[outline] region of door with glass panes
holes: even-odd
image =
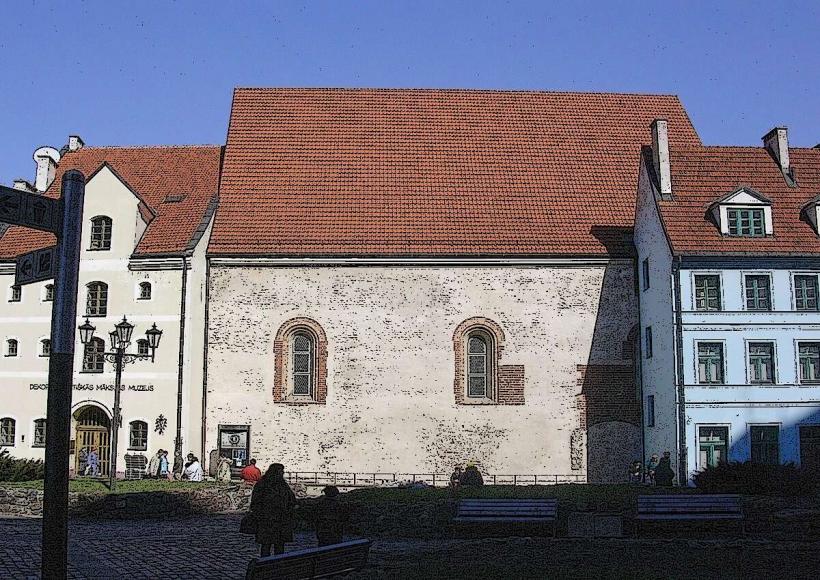
[[[719,464],[727,461],[728,449],[728,427],[722,426],[700,426],[698,431],[699,439],[699,468],[714,467]]]

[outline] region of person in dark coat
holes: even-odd
[[[655,481],[657,486],[664,487],[672,487],[674,477],[674,473],[671,467],[671,461],[670,452],[666,451],[662,456],[655,471]]]
[[[316,532],[319,547],[342,543],[344,526],[348,516],[346,506],[339,501],[339,489],[334,486],[326,486],[323,490],[323,496],[319,501],[316,508]]]
[[[296,502],[295,495],[284,478],[284,465],[275,462],[268,469],[263,477],[255,485],[252,493],[250,510],[256,518],[257,523],[256,542],[260,544],[260,557],[270,556],[272,546],[274,554],[283,554],[285,542],[293,542],[294,514]]]

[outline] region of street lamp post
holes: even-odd
[[[110,490],[115,490],[118,447],[118,433],[121,426],[120,399],[121,394],[122,370],[124,365],[139,360],[145,360],[149,359],[154,362],[156,350],[159,344],[162,334],[155,324],[146,333],[150,354],[132,353],[125,353],[130,344],[134,326],[132,326],[123,315],[123,320],[116,325],[114,330],[109,333],[112,351],[102,353],[106,361],[114,363],[115,371],[114,405],[113,409],[109,483]],[[79,326],[81,341],[85,346],[90,343],[96,329],[86,317],[85,323]]]

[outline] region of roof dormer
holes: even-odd
[[[808,221],[811,225],[816,233],[820,236],[820,194],[811,199],[802,206],[801,211],[801,218]]]
[[[773,234],[773,225],[771,207],[771,200],[749,187],[740,187],[716,201],[709,206],[709,211],[714,221],[718,226],[722,235],[746,237],[761,237]]]

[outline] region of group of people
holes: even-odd
[[[451,475],[449,485],[452,490],[456,490],[463,486],[483,486],[483,477],[476,466],[470,462],[466,467],[466,469],[462,469],[461,465],[457,465]]]
[[[79,451],[79,475],[88,475],[94,477],[100,476],[100,460],[97,447],[92,447],[87,449],[82,447]]]
[[[269,556],[272,549],[274,554],[283,554],[285,543],[293,541],[293,533],[296,521],[296,497],[284,477],[284,465],[275,462],[255,483],[252,491],[249,517],[252,524],[256,541],[260,546],[261,557]],[[306,519],[313,519],[319,547],[341,543],[347,515],[346,506],[339,501],[339,490],[334,486],[325,486],[322,497],[318,502],[307,508],[308,512]],[[242,471],[248,470],[248,475],[256,475],[252,467],[259,472],[253,459],[251,464]]]
[[[168,479],[172,477],[172,473],[169,467],[168,452],[167,450],[159,449],[156,454],[152,456],[146,469],[146,474],[148,478],[159,479]]]
[[[643,483],[665,487],[672,487],[675,475],[671,467],[671,455],[669,451],[665,451],[660,459],[658,454],[652,454],[645,467],[637,459],[630,468],[629,477],[630,483]]]

